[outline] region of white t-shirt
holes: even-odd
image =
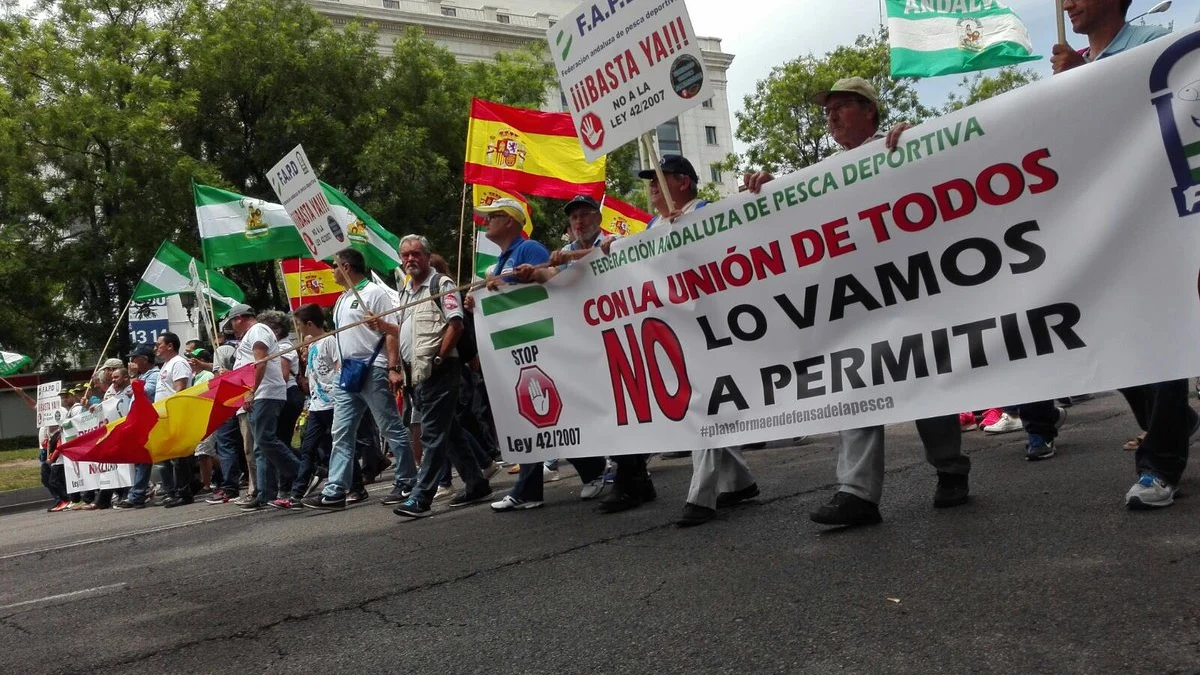
[[[364,325],[356,326],[334,336],[340,362],[349,359],[367,360],[375,350],[382,336]],[[348,289],[342,293],[334,307],[334,323],[336,327],[344,326],[364,319],[368,313],[358,306],[358,298]],[[373,282],[368,281],[357,290],[370,313],[377,315],[397,307],[385,288]],[[380,351],[374,362],[376,366],[387,368],[388,364],[385,345]],[[390,315],[385,320],[395,321],[394,316]]]
[[[289,389],[294,386],[297,386],[296,375],[299,371],[300,360],[299,351],[293,350],[282,355],[280,365],[281,371],[285,360],[289,365],[289,373],[286,379],[285,385],[285,389]],[[278,350],[292,349],[293,345],[288,338],[279,341],[278,346]]]
[[[334,405],[332,396],[338,380],[338,366],[335,339],[327,336],[309,345],[307,359],[307,373],[310,393],[309,402],[309,412],[331,410]]]
[[[452,278],[440,274],[438,293],[445,293],[439,301],[432,301],[435,305],[440,301],[443,314],[447,322],[454,318],[464,319],[464,315],[460,296],[457,292],[453,293],[447,293],[456,287]],[[400,313],[403,319],[400,332],[400,347],[402,362],[411,363],[413,359],[414,327],[417,322],[407,320],[407,315],[415,308]],[[408,304],[434,294],[431,286],[435,273],[432,269],[420,287],[413,288],[411,281],[405,287],[401,296],[401,304]],[[457,350],[453,349],[447,356],[457,356]]]
[[[234,369],[253,363],[256,359],[253,349],[256,343],[263,343],[268,353],[277,351],[277,341],[272,330],[262,323],[255,323],[242,337],[235,354]],[[255,393],[254,400],[286,400],[286,389],[282,375],[282,367],[280,363],[280,357],[276,357],[267,363],[262,380]]]
[[[155,390],[154,401],[157,402],[163,400],[176,393],[175,382],[180,379],[185,379],[185,388],[191,385],[193,373],[189,363],[183,356],[177,354],[165,363],[159,370],[158,379]]]

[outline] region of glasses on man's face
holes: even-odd
[[[824,112],[826,117],[832,117],[839,113],[843,109],[856,103],[853,101],[844,100],[825,105]]]

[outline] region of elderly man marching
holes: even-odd
[[[842,431],[837,465],[838,491],[829,502],[810,514],[810,518],[817,523],[836,526],[868,525],[882,522],[878,504],[882,496],[884,473],[884,426]],[[837,81],[832,88],[813,97],[812,102],[825,110],[830,134],[845,151],[885,137],[880,130],[880,114],[878,97],[875,88],[863,78],[851,77]],[[934,508],[952,507],[965,503],[969,495],[968,479],[970,460],[961,451],[961,431],[956,414],[915,421],[916,426],[925,448],[926,460],[937,469],[938,482],[933,501]],[[767,171],[745,176],[745,184],[755,194],[773,177]],[[887,147],[893,147],[905,125],[898,125],[886,137]]]

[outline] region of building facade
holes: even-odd
[[[515,49],[532,42],[544,42],[546,31],[575,7],[578,0],[503,0],[503,6],[484,4],[485,0],[309,0],[312,6],[339,27],[354,21],[376,24],[379,32],[379,50],[389,54],[397,37],[409,26],[419,26],[429,38],[449,50],[461,61],[491,60],[501,51]],[[734,151],[726,75],[734,57],[721,51],[720,38],[700,37],[706,71],[714,86],[714,97],[657,129],[659,154],[681,154],[692,160],[703,185],[714,181],[722,195],[735,194],[738,187],[737,176],[719,172],[713,166]],[[548,94],[544,109],[566,111],[566,102],[559,91]]]

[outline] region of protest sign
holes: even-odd
[[[588,0],[569,12],[546,32],[550,50],[586,159],[591,162],[695,106],[712,95],[712,84],[705,74],[702,51],[683,0],[664,0],[654,3],[625,0]]]
[[[321,185],[304,152],[299,144],[274,166],[267,174],[270,183],[314,259],[324,259],[349,246],[345,233],[335,217]]]
[[[68,493],[75,493],[84,491],[113,489],[133,486],[133,464],[121,464],[86,462],[78,462],[64,458],[63,463]]]
[[[130,342],[134,345],[151,345],[155,343],[159,335],[169,331],[168,298],[162,297],[140,302],[132,303],[130,310],[129,325],[129,332]]]
[[[65,412],[61,408],[59,396],[62,386],[61,380],[38,385],[36,403],[36,425],[38,429],[59,425],[65,417]]]
[[[475,315],[480,354],[502,448],[508,461],[712,448],[883,424],[1192,376],[1199,373],[1200,172],[1193,169],[1200,154],[1200,31],[1159,40],[909,129],[891,153],[877,140],[767,184],[760,194],[741,194],[615,243],[608,255],[596,250],[546,284],[479,294]],[[1044,111],[1088,110],[1086,118]]]

